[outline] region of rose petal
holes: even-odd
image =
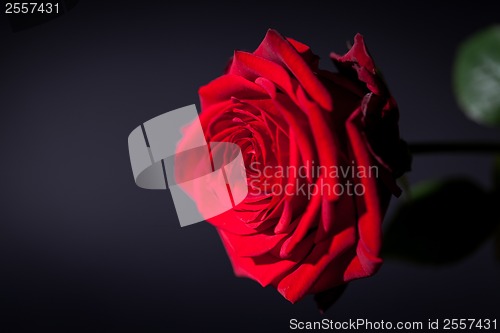
[[[238,97],[246,99],[260,98],[266,98],[267,96],[264,90],[253,82],[248,80],[241,76],[235,75],[227,74],[215,79],[208,84],[199,89],[200,101],[201,101],[202,115],[209,108],[220,102],[227,102],[231,100],[231,97]]]
[[[321,196],[316,195],[311,198],[303,215],[299,219],[299,223],[297,227],[294,231],[292,235],[284,242],[281,248],[280,254],[281,258],[288,258],[301,241],[304,239],[310,229],[317,224],[316,218],[319,214],[322,200]],[[318,183],[322,180],[318,180],[318,182],[314,185],[318,186]]]
[[[271,60],[284,67],[288,68],[312,98],[325,109],[331,110],[332,106],[331,98],[329,93],[314,74],[310,67],[293,46],[282,36],[275,30],[269,29],[264,39],[254,53],[257,56]]]
[[[364,187],[365,193],[363,196],[357,196],[359,217],[358,224],[359,240],[357,246],[357,256],[360,260],[360,264],[368,275],[372,274],[380,267],[382,260],[379,256],[382,238],[382,221],[385,211],[382,211],[382,205],[379,197],[377,180],[372,177],[364,177],[360,179],[361,183]],[[360,107],[350,118],[346,125],[354,156],[358,167],[363,167],[368,169],[373,163],[360,130],[361,124],[362,111]]]
[[[326,240],[316,245],[311,252],[301,263],[295,270],[281,280],[278,285],[278,291],[288,300],[293,303],[297,302],[305,296],[321,274],[330,263],[334,260],[338,260],[343,253],[351,248],[355,245],[356,238],[356,233],[355,226],[351,226],[334,236],[332,240]]]
[[[226,240],[224,235],[220,235],[232,264],[233,269],[236,276],[250,278],[258,282],[264,287],[270,284],[277,285],[278,281],[279,281],[297,266],[298,262],[309,252],[312,241],[312,237],[310,237],[300,244],[300,246],[291,258],[287,260],[280,259],[270,254],[266,254],[255,257],[242,257],[237,254],[232,247],[226,245]]]
[[[319,165],[324,166],[335,166],[339,165],[339,160],[338,155],[342,155],[342,153],[338,147],[340,147],[339,143],[332,130],[335,126],[332,122],[328,112],[324,111],[315,104],[309,101],[301,89],[298,89],[297,95],[299,100],[300,106],[304,109],[308,111],[307,113],[317,149],[319,157]],[[324,176],[324,182],[331,190],[326,191],[324,194],[329,200],[336,200],[338,197],[333,190],[339,181],[339,178]]]
[[[296,40],[289,37],[285,38],[295,49],[301,56],[311,69],[313,72],[317,72],[319,63],[319,56],[313,53],[309,46],[306,45]]]
[[[219,234],[225,239],[225,245],[230,247],[235,254],[241,257],[253,257],[262,255],[268,252],[287,236],[286,234],[273,234],[275,233],[265,234],[261,233],[252,235],[241,235],[233,234],[223,230],[220,230]]]

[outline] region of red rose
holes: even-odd
[[[305,45],[270,29],[259,47],[252,53],[236,51],[225,74],[200,89],[201,109],[200,119],[208,142],[233,142],[241,148],[246,168],[250,194],[232,210],[208,220],[218,230],[237,276],[254,279],[263,286],[272,285],[289,301],[297,302],[307,294],[334,295],[337,287],[355,279],[372,276],[380,268],[381,226],[391,195],[400,193],[394,179],[409,169],[409,160],[406,146],[399,136],[397,106],[387,89],[364,45],[363,37],[358,34],[350,51],[342,56],[331,54],[332,59],[340,72],[336,73],[318,69],[318,57]]]

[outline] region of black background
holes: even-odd
[[[458,44],[468,35],[500,20],[498,2],[469,2],[467,6],[447,6],[437,2],[360,2],[334,1],[294,3],[248,2],[204,3],[153,1],[80,1],[72,10],[44,24],[13,33],[3,9],[0,22],[0,332],[287,332],[289,319],[322,320],[311,297],[293,306],[271,288],[263,289],[253,281],[235,278],[224,250],[214,229],[204,222],[181,229],[168,191],[145,191],[134,185],[128,154],[127,136],[137,125],[161,113],[197,102],[197,88],[220,75],[234,49],[254,50],[270,27],[311,46],[314,52],[322,57],[322,67],[333,68],[327,59],[330,51],[343,53],[356,32],[362,33],[401,108],[401,132],[407,141],[500,140],[500,130],[481,127],[466,119],[459,111],[452,94],[451,69]],[[427,318],[500,318],[500,263],[494,261],[491,241],[461,263],[440,268],[424,267],[389,260],[375,277],[352,283],[340,301],[325,316],[335,320],[362,318],[388,321],[407,320],[427,322]],[[491,158],[486,155],[436,156],[416,156],[410,180],[414,183],[424,179],[466,174],[489,187]]]

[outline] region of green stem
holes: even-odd
[[[409,144],[409,148],[411,153],[415,154],[432,153],[500,153],[500,143],[472,142],[452,142],[448,143],[417,143]]]

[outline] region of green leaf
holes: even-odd
[[[439,182],[428,182],[418,186],[412,191],[412,199],[402,204],[396,212],[386,231],[383,250],[383,256],[401,259],[424,264],[440,264],[451,263],[463,258],[471,253],[492,234],[499,222],[492,213],[495,209],[495,198],[470,181],[463,179],[453,179]]]
[[[459,104],[468,117],[480,124],[500,126],[500,25],[495,25],[475,34],[461,45],[458,51],[455,62],[454,71],[454,91]]]

